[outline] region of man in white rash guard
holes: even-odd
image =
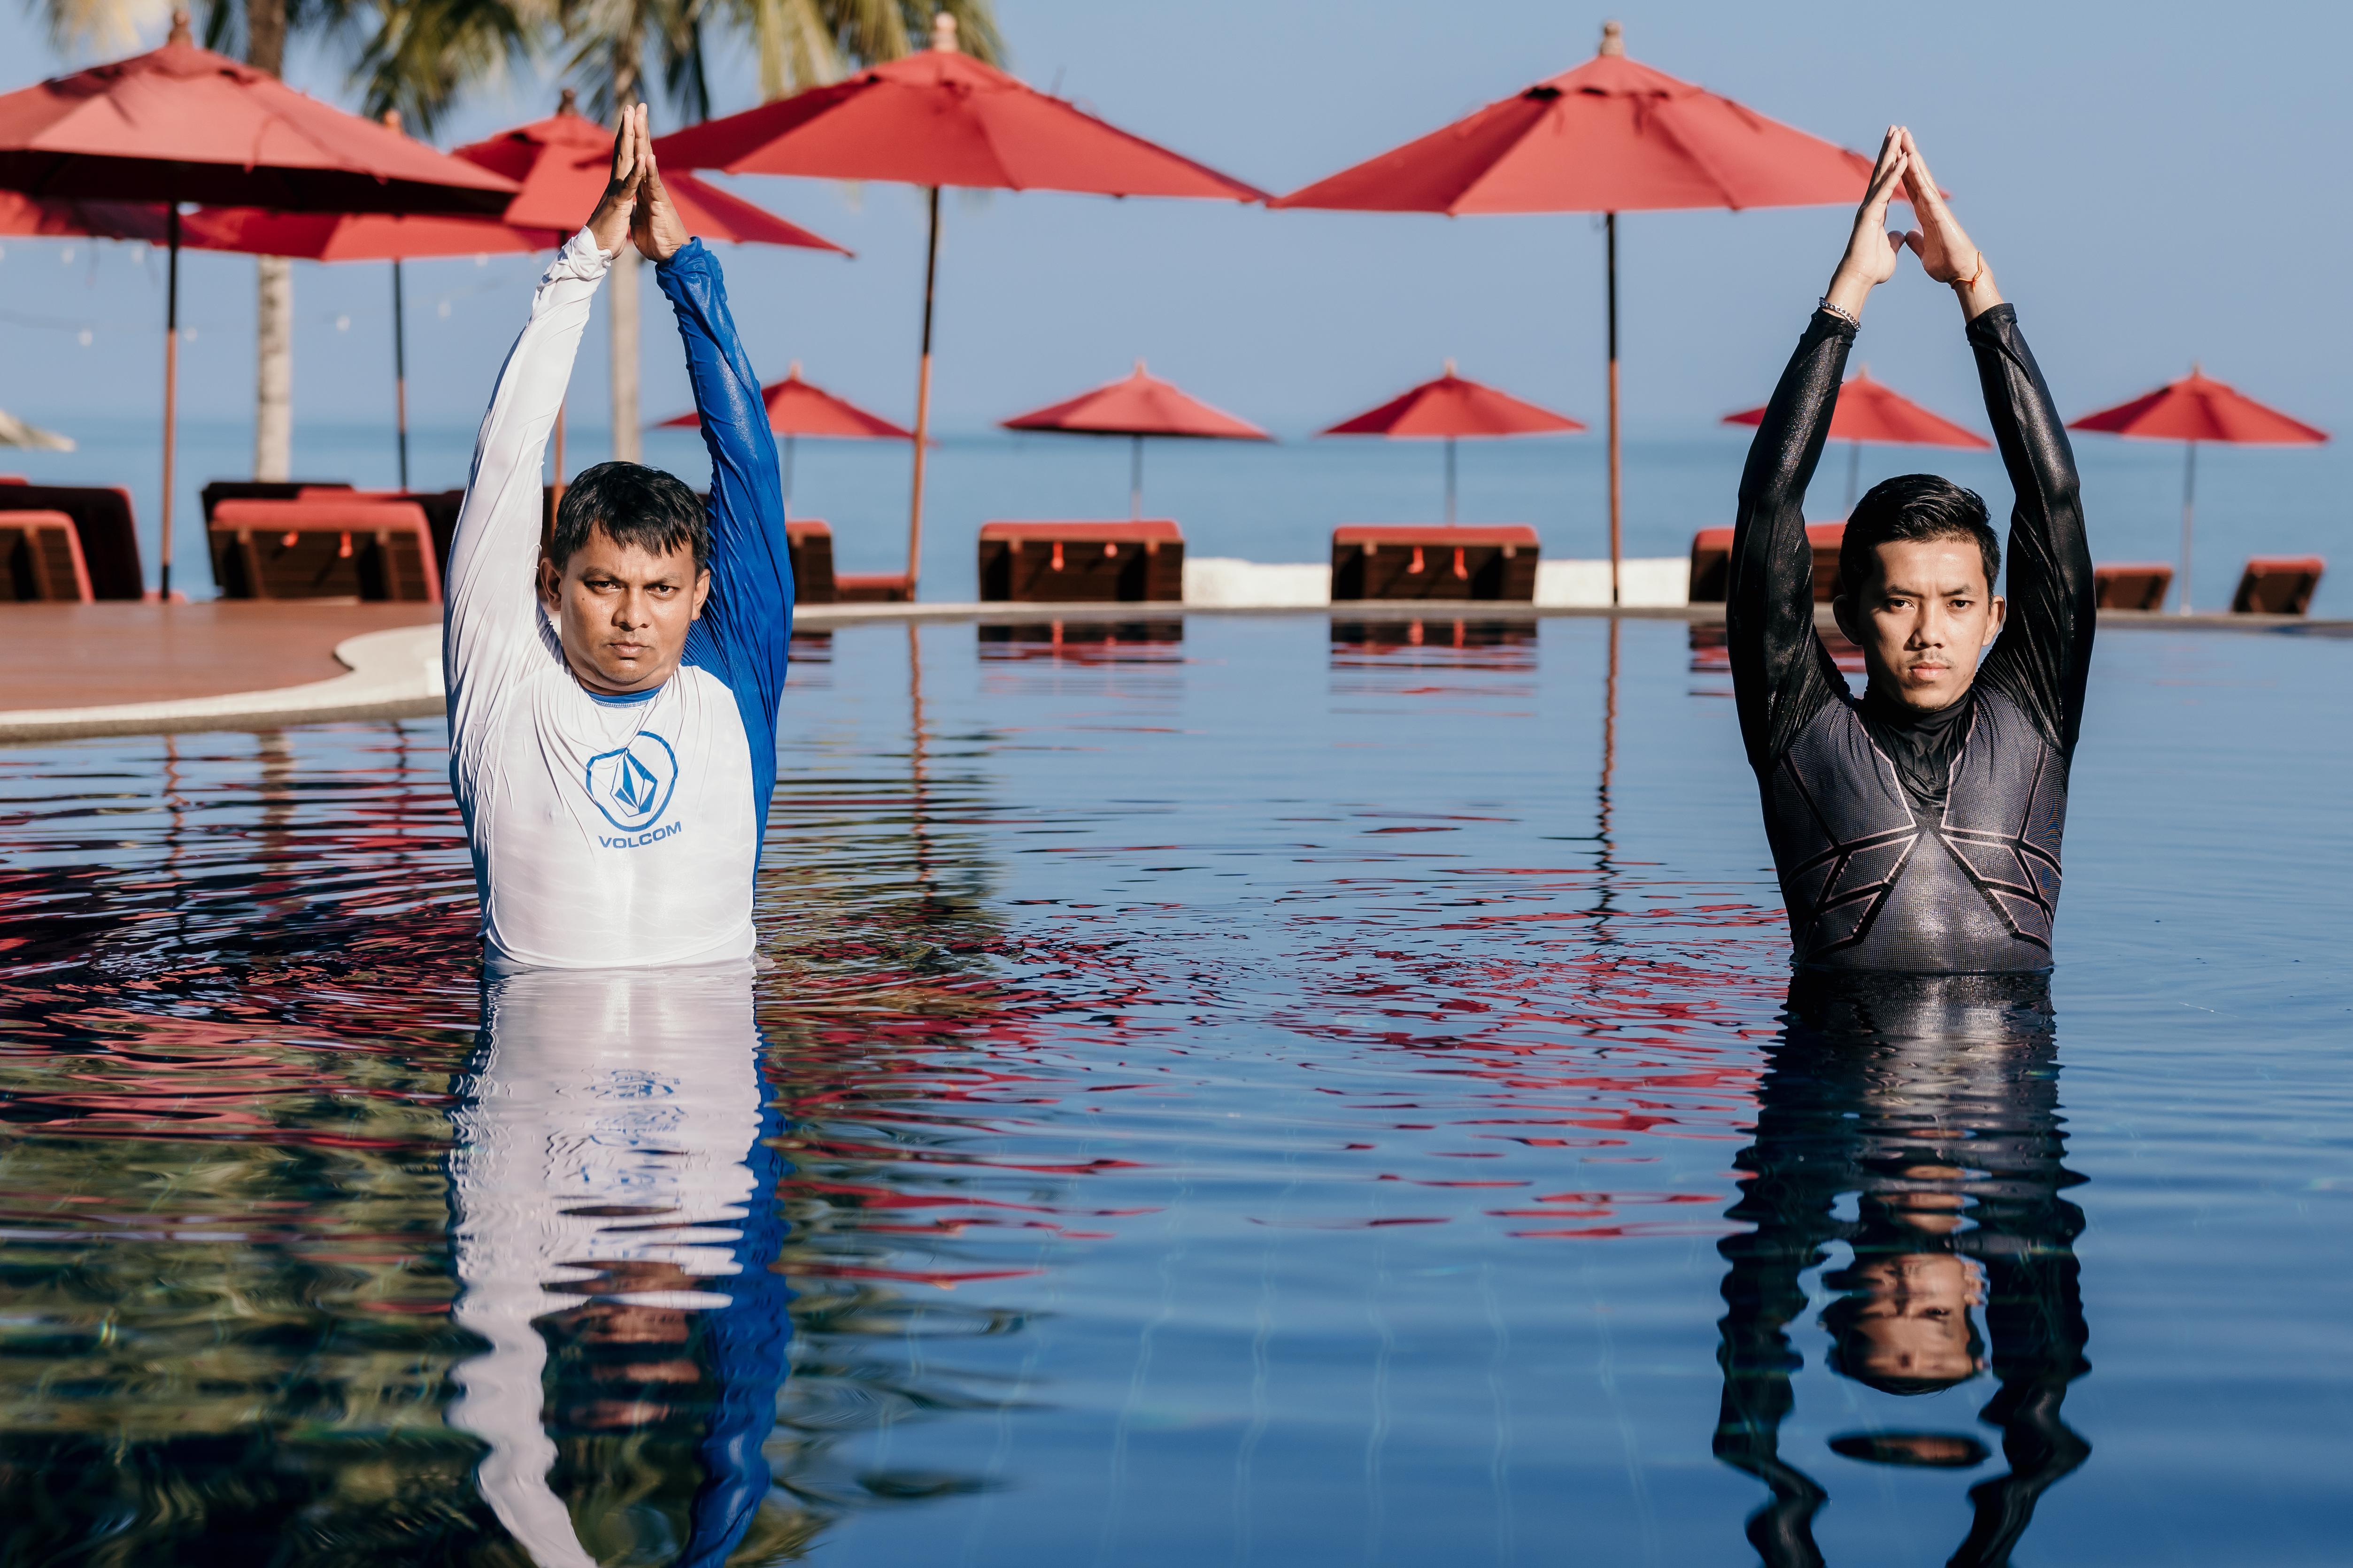
[[[775,774],[777,708],[786,671],[793,595],[776,454],[755,376],[736,336],[716,258],[684,229],[663,188],[641,107],[628,113],[615,141],[611,183],[584,230],[565,244],[537,286],[529,320],[505,363],[482,427],[448,562],[444,646],[453,788],[467,826],[480,897],[486,957],[494,970],[697,964],[745,960],[754,952],[752,889]],[[541,552],[542,459],[596,291],[619,247],[632,241],[649,258],[677,315],[713,474],[709,509],[676,477],[639,465],[612,461],[585,470],[564,494],[545,555]]]

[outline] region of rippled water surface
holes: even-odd
[[[1790,995],[1783,926],[1718,655],[1679,622],[1369,626],[1290,616],[1098,627],[868,626],[799,644],[759,902],[767,966],[755,975],[530,977],[485,992],[438,722],[97,742],[0,752],[0,1563],[2339,1563],[2353,1491],[2353,644],[2300,636],[2105,635],[2076,770],[2056,980],[2036,987]]]

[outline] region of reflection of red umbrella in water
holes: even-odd
[[[1445,442],[1445,521],[1451,525],[1456,521],[1456,440],[1462,437],[1478,438],[1581,432],[1588,427],[1581,422],[1456,375],[1454,362],[1448,359],[1440,377],[1411,388],[1392,400],[1321,432],[1324,436],[1372,435],[1394,438],[1443,438]]]
[[[912,433],[802,379],[799,362],[793,361],[785,379],[763,386],[762,395],[772,431],[782,437],[782,482],[786,512],[790,510],[795,439],[799,437],[852,439],[912,439]],[[663,428],[698,428],[699,414],[690,411],[659,423]]]
[[[929,220],[910,515],[907,595],[913,598],[919,572],[923,477],[929,415],[933,309],[938,250],[940,187],[1043,189],[1115,195],[1155,195],[1256,201],[1265,194],[1121,130],[955,50],[954,18],[941,14],[931,50],[862,70],[849,79],[673,133],[655,143],[660,159],[681,167],[838,179],[890,181],[928,186]]]
[[[1613,603],[1622,550],[1616,243],[1618,213],[1637,210],[1799,205],[1859,202],[1867,187],[1872,161],[1762,116],[1739,104],[1626,58],[1618,23],[1609,22],[1596,58],[1440,130],[1272,202],[1271,206],[1472,214],[1596,212],[1607,214],[1609,499]]]
[[[2184,441],[2185,465],[2179,614],[2190,614],[2190,575],[2196,450],[2200,442],[2271,445],[2321,444],[2328,439],[2327,434],[2253,401],[2225,384],[2206,376],[2195,364],[2190,374],[2135,399],[2069,422],[2069,429],[2109,433],[2129,437]]]
[[[182,201],[292,210],[498,214],[515,192],[512,183],[488,170],[445,155],[372,121],[318,102],[263,72],[193,45],[185,12],[177,12],[167,42],[156,50],[0,95],[0,187],[47,199],[80,198],[166,204],[164,241],[169,251],[159,574],[163,597],[170,597],[177,347],[177,281]]]
[[[1148,374],[1140,358],[1130,375],[1074,397],[1000,422],[1005,429],[1131,437],[1131,519],[1142,518],[1143,448],[1145,437],[1271,440],[1261,428],[1191,397],[1172,384]]]
[[[457,149],[456,155],[522,184],[501,217],[276,212],[255,208],[206,209],[184,220],[189,247],[326,261],[387,261],[391,262],[399,481],[408,488],[403,260],[553,250],[577,228],[609,181],[612,133],[576,113],[572,89],[565,89],[558,114]],[[763,243],[847,253],[843,247],[687,174],[665,181],[688,230],[709,242]],[[397,131],[397,115],[387,113],[385,123]],[[556,480],[562,482],[562,454],[558,450]]]
[[[1991,447],[1986,439],[1909,400],[1870,376],[1866,364],[1840,387],[1827,438],[1852,443],[1843,516],[1851,513],[1856,499],[1862,443],[1866,442],[1982,449]],[[1724,424],[1755,426],[1760,425],[1767,409],[1761,406],[1725,416]]]

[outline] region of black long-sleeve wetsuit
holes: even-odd
[[[1968,326],[1995,437],[2016,495],[2010,537],[2007,624],[1963,700],[1923,716],[1875,694],[1855,700],[1815,630],[1811,558],[1801,506],[1821,451],[1855,328],[1827,311],[1817,311],[1789,362],[1757,435],[1744,472],[1727,593],[1727,638],[1744,741],[1757,774],[1799,964],[1831,969],[1953,973],[2032,970],[2049,966],[2069,767],[2078,733],[2095,619],[2094,582],[2070,444],[2010,305],[1984,311]]]

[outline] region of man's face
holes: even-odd
[[[2005,603],[1990,593],[1979,548],[1972,538],[1887,542],[1874,548],[1875,571],[1860,591],[1840,595],[1832,606],[1840,626],[1862,651],[1871,685],[1882,694],[1913,709],[1930,712],[1948,707],[1968,693],[1981,653],[1994,642],[2003,625]]]
[[[598,527],[560,568],[543,558],[540,570],[541,601],[556,620],[565,657],[576,678],[590,690],[609,695],[627,695],[650,689],[666,681],[678,667],[691,624],[699,616],[709,589],[709,572],[697,572],[691,549],[656,555],[634,545],[618,544]]]

